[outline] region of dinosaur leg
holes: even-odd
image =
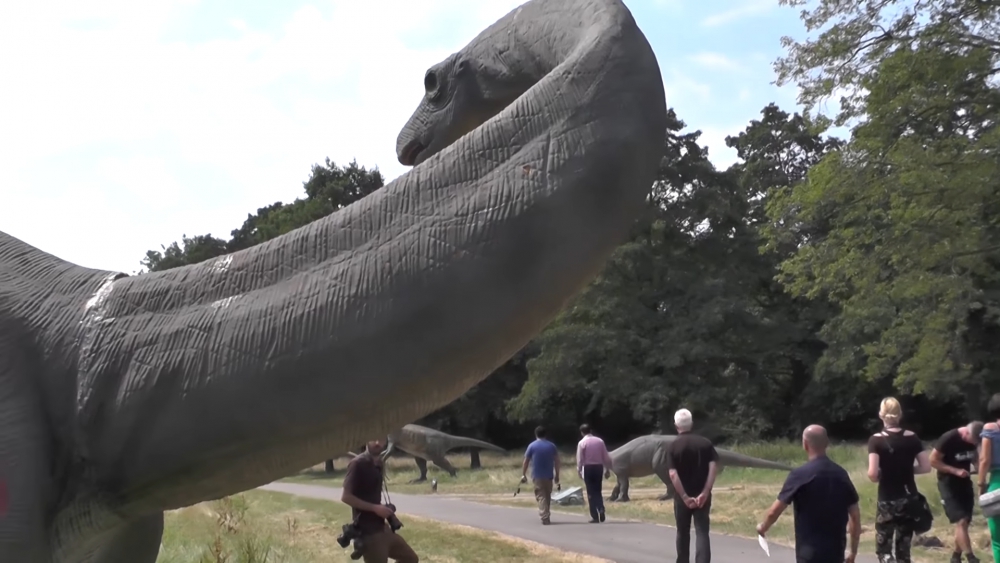
[[[667,470],[665,469],[660,469],[655,472],[656,474],[666,486],[666,493],[657,498],[661,501],[671,500],[674,498],[675,492]]]
[[[420,473],[419,477],[410,481],[410,483],[418,483],[426,481],[427,469],[427,461],[424,459],[419,457],[415,457],[415,461],[418,467]]]
[[[443,455],[436,455],[430,458],[430,459],[435,465],[449,473],[451,477],[457,477],[457,471],[448,461]]]
[[[48,563],[51,557],[46,526],[47,510],[52,504],[56,492],[50,478],[49,451],[46,446],[51,443],[52,437],[47,433],[42,407],[36,393],[30,368],[19,345],[12,338],[18,327],[9,327],[0,322],[0,562]]]
[[[613,502],[628,502],[630,501],[628,493],[630,484],[628,477],[623,477],[619,476],[618,481],[612,492],[612,497],[610,500]]]
[[[470,469],[474,470],[481,469],[481,462],[479,453],[479,449],[472,449],[470,455]]]
[[[153,515],[132,521],[120,529],[112,538],[99,549],[91,561],[95,563],[155,563],[158,557],[163,530],[163,513],[158,513]]]

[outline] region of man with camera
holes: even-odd
[[[346,548],[350,541],[354,540],[355,549],[351,559],[363,558],[364,563],[387,563],[389,559],[402,563],[418,563],[418,557],[405,540],[395,532],[402,526],[395,514],[395,507],[390,504],[382,504],[382,493],[384,485],[383,463],[380,455],[385,447],[379,439],[367,442],[366,451],[349,462],[344,480],[341,501],[352,507],[353,522],[344,526],[344,534],[337,539],[341,546]]]

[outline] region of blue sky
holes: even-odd
[[[87,266],[134,273],[145,251],[187,236],[209,233],[224,238],[258,207],[299,197],[312,164],[330,160],[380,167],[388,182],[406,170],[396,162],[393,141],[420,98],[424,70],[471,40],[480,30],[523,2],[519,0],[483,0],[470,10],[462,0],[400,1],[317,0],[251,1],[164,0],[157,2],[51,0],[0,5],[0,70],[5,80],[0,95],[0,229],[57,256]],[[805,35],[796,9],[780,6],[776,0],[624,0],[657,53],[669,104],[690,127],[700,129],[716,166],[729,166],[736,157],[724,144],[725,135],[738,133],[769,101],[795,111],[795,87],[776,88],[771,64],[782,52],[780,37]]]

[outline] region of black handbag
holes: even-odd
[[[933,516],[929,504],[924,496],[919,491],[910,495],[907,500],[907,516],[911,519],[915,533],[919,534],[923,534],[929,531],[933,524]]]

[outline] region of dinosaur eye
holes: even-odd
[[[428,94],[433,94],[437,90],[438,86],[438,81],[436,73],[433,71],[428,71],[424,79],[424,83],[425,89]]]

